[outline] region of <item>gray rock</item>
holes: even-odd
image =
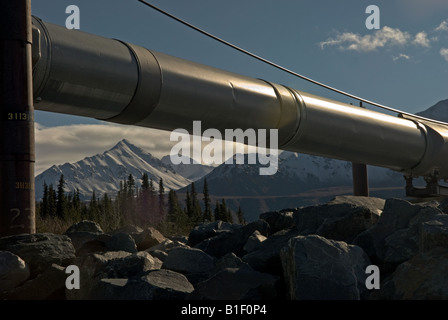
[[[69,265],[75,257],[75,250],[69,237],[64,235],[45,233],[37,233],[35,234],[25,234],[9,236],[0,238],[0,250],[9,251],[22,258],[29,266],[31,274],[31,278],[44,271],[54,263],[63,266]]]
[[[151,251],[151,255],[157,258],[161,261],[165,261],[165,260],[168,255],[168,253],[164,251],[156,249],[156,250]]]
[[[425,222],[421,223],[420,234],[420,251],[428,251],[437,246],[446,247],[448,246],[448,215],[443,215],[445,216],[440,216],[432,220]]]
[[[260,246],[261,243],[267,239],[267,237],[263,235],[257,230],[248,238],[248,239],[246,243],[243,248],[243,250],[247,253],[257,250]]]
[[[297,236],[300,234],[295,228],[282,230],[270,236],[264,241],[260,245],[258,249],[247,254],[242,257],[242,260],[247,263],[254,269],[261,272],[264,272],[282,276],[283,272],[280,256],[281,249],[287,245],[290,238]]]
[[[105,244],[108,251],[124,251],[128,252],[133,253],[137,252],[137,247],[134,238],[130,235],[126,233],[114,233],[111,237]]]
[[[188,294],[194,291],[194,288],[184,275],[170,270],[154,270],[147,272],[147,274],[141,277],[140,281],[135,281],[135,289],[140,289],[147,299],[158,300],[184,300]]]
[[[448,300],[448,278],[445,276],[448,269],[448,248],[436,247],[428,251],[419,253],[415,256],[397,267],[394,273],[385,279],[381,284],[380,290],[376,290],[371,294],[370,299],[393,300]]]
[[[131,254],[131,253],[123,251],[115,251],[102,254],[92,254],[78,258],[74,264],[80,268],[81,278],[81,290],[70,290],[67,294],[67,298],[72,300],[87,299],[97,287],[102,279],[132,279],[141,277],[147,271],[161,268],[163,262],[144,251]],[[107,284],[100,284],[106,287]]]
[[[103,276],[107,275],[107,278],[130,278],[137,277],[147,271],[156,269],[160,269],[162,266],[162,262],[158,259],[152,256],[148,253],[144,251],[133,254],[119,259],[114,259],[107,261],[100,272]]]
[[[102,278],[107,278],[107,273],[105,270],[108,264],[113,261],[122,259],[131,255],[131,253],[123,251],[115,251],[111,252],[106,252],[101,254],[97,253],[90,254],[76,258],[72,264],[79,267],[80,271],[80,289],[74,290],[67,290],[66,295],[68,300],[80,300],[89,299],[92,290]]]
[[[133,233],[132,235],[134,239],[137,246],[138,251],[142,251],[152,247],[165,241],[166,239],[158,230],[152,227],[148,227],[145,229],[140,233]]]
[[[127,289],[127,285],[129,280],[125,278],[114,278],[110,279],[105,277],[104,279],[100,279],[90,291],[88,295],[88,300],[129,300],[141,298],[134,293]]]
[[[64,289],[65,291],[65,282],[68,275],[65,272],[65,268],[56,264],[52,264],[34,278],[25,282],[22,286],[17,287],[10,291],[4,296],[1,298],[9,300],[56,300],[65,299]]]
[[[227,268],[233,268],[242,269],[253,270],[251,266],[233,253],[228,253],[222,257],[216,262],[215,267],[212,273],[214,274],[219,272]]]
[[[208,239],[204,240],[194,247],[202,250],[210,255],[218,258],[223,256],[228,253],[232,252],[241,257],[244,253],[243,248],[247,241],[254,231],[258,230],[261,234],[266,236],[269,235],[269,226],[266,221],[260,219],[232,231],[226,232]]]
[[[278,297],[279,293],[277,289],[279,277],[272,275],[242,268],[226,268],[215,274],[209,279],[198,284],[194,293],[188,297],[190,299],[213,300],[259,300],[274,299]]]
[[[376,224],[378,220],[382,201],[378,199],[376,207],[373,200],[364,206],[362,199],[352,198],[351,202],[343,202],[341,198],[337,198],[331,202],[323,205],[305,207],[294,212],[294,219],[296,227],[302,235],[317,234],[330,239],[343,241],[351,243],[354,238],[360,233],[366,230]]]
[[[25,282],[30,276],[30,271],[28,265],[18,256],[8,251],[0,251],[0,293],[3,291],[9,291]]]
[[[366,276],[365,271],[366,267],[370,264],[370,260],[361,248],[344,242],[327,239],[317,235],[311,235],[307,236],[298,236],[290,240],[287,246],[282,249],[280,254],[289,298],[293,300],[353,300],[366,299],[369,294],[365,285]]]
[[[374,197],[354,196],[346,195],[344,196],[337,196],[332,200],[328,203],[333,205],[336,204],[340,204],[345,203],[360,207],[365,207],[377,215],[381,215],[385,205],[386,200],[384,199]]]
[[[100,280],[92,290],[89,296],[89,300],[184,300],[186,296],[194,290],[193,286],[188,281],[184,275],[168,270],[154,270],[148,272],[140,278],[136,279],[116,278],[112,279],[106,278]]]
[[[215,263],[215,259],[201,250],[194,248],[179,247],[171,250],[163,263],[162,268],[168,269],[185,274],[196,273],[204,273],[208,274],[214,269]]]
[[[269,224],[271,233],[275,233],[279,231],[284,229],[288,229],[294,225],[293,212],[294,211],[288,210],[283,210],[279,211],[267,212],[260,215],[260,219],[264,220]]]
[[[203,223],[196,226],[194,228],[189,234],[188,243],[189,246],[194,246],[203,241],[218,235],[224,232],[232,231],[241,227],[241,225],[233,224],[219,220],[218,221]]]
[[[165,260],[169,252],[174,249],[179,247],[188,248],[189,246],[182,242],[177,241],[168,239],[167,239],[160,243],[155,245],[145,250],[147,252],[163,261]]]
[[[389,274],[401,263],[409,259],[417,254],[421,245],[422,237],[421,233],[423,224],[433,220],[442,221],[446,215],[439,210],[436,205],[412,204],[407,201],[399,199],[387,199],[384,209],[376,225],[361,233],[354,239],[353,243],[363,248],[370,258],[378,264],[385,274]],[[426,225],[425,231],[429,231],[429,225]]]
[[[93,221],[85,220],[83,220],[70,226],[64,234],[68,235],[68,234],[76,232],[80,232],[99,233],[103,233],[101,226],[97,223]]]
[[[103,252],[107,250],[106,245],[106,241],[107,243],[112,236],[102,233],[96,233],[85,231],[74,231],[66,234],[71,240],[76,252],[76,256],[79,256],[100,251]]]

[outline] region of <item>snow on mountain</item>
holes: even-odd
[[[177,164],[173,164],[169,155],[165,155],[167,156],[162,157],[161,161],[165,164],[173,167],[175,171],[191,181],[195,181],[201,178],[212,171],[215,167],[200,164],[195,160],[185,156],[181,157],[183,163]]]
[[[447,122],[448,124],[448,99],[440,101],[433,106],[424,111],[417,113],[417,115],[428,118],[440,121]]]
[[[66,163],[62,165],[55,165],[43,172],[35,178],[36,192],[36,199],[40,199],[43,194],[43,186],[44,182],[48,185],[52,184],[56,187],[62,173],[66,182],[66,191],[72,191],[78,188],[82,196],[89,199],[94,189],[97,194],[107,193],[113,196],[119,189],[120,181],[126,180],[131,173],[139,187],[141,183],[141,178],[143,173],[147,173],[150,179],[154,179],[154,184],[157,190],[159,179],[162,177],[165,189],[178,189],[192,182],[178,173],[171,167],[149,153],[125,140],[121,140],[117,145],[101,154],[86,158],[75,163]]]
[[[278,171],[272,175],[259,175],[259,168],[268,166],[259,164],[248,164],[248,155],[244,156],[244,164],[236,164],[234,155],[233,164],[222,164],[205,176],[210,187],[211,192],[215,195],[237,196],[282,195],[290,195],[315,188],[352,185],[352,167],[350,162],[284,151],[278,155]],[[369,184],[374,185],[383,185],[399,179],[401,184],[402,174],[383,168],[368,166]],[[199,179],[194,184],[198,186],[197,190],[202,190],[203,179]]]
[[[352,167],[350,162],[296,153],[284,151],[278,155],[278,171],[273,175],[259,175],[259,168],[268,165],[248,164],[248,155],[244,155],[244,164],[236,164],[234,155],[233,164],[222,164],[203,178],[195,181],[195,188],[197,192],[202,192],[205,177],[213,201],[224,199],[230,208],[235,211],[241,206],[247,220],[255,220],[262,212],[326,202],[338,194],[352,194]],[[369,187],[375,187],[386,193],[391,191],[393,196],[404,192],[404,179],[400,173],[384,168],[368,166]],[[177,191],[180,198],[186,193],[187,189],[191,190],[191,184]],[[377,196],[372,191],[372,195]]]

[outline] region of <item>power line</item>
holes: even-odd
[[[178,17],[148,2],[144,0],[137,0],[141,3],[186,26],[210,38],[234,49],[240,52],[260,61],[292,75],[337,93],[382,109],[390,111],[395,113],[409,116],[414,118],[418,118],[427,121],[441,124],[445,124],[447,123],[412,114],[371,101],[338,89],[317,81],[293,71],[273,62],[257,55],[238,46],[233,44],[210,33]]]

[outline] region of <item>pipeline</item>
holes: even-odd
[[[422,176],[443,179],[448,179],[448,125],[426,121],[406,115],[392,116],[328,99],[264,80],[252,78],[181,59],[128,43],[54,25],[33,17],[33,24],[38,36],[33,45],[33,60],[37,60],[33,70],[34,101],[36,109],[53,112],[89,117],[117,123],[169,130],[183,128],[191,132],[193,121],[200,120],[203,129],[216,128],[222,132],[226,129],[277,129],[279,149],[384,167],[401,172],[410,177]]]

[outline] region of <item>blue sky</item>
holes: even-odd
[[[198,0],[152,0],[150,2],[226,40],[308,77],[370,100],[412,113],[421,111],[448,97],[448,0],[400,0],[378,1],[346,0],[228,0],[224,1]],[[65,25],[67,5],[77,5],[80,10],[80,27],[83,31],[140,45],[147,48],[223,69],[287,85],[294,88],[349,103],[357,102],[323,89],[268,66],[211,40],[166,17],[135,0],[91,0],[87,1],[33,0],[32,14],[50,23]],[[52,164],[76,161],[112,147],[120,138],[125,138],[159,156],[169,153],[169,135],[152,129],[120,126],[86,118],[36,111],[36,149],[37,155],[36,174]],[[369,30],[364,23],[369,15],[365,12],[367,5],[377,5],[380,10],[380,30]]]

